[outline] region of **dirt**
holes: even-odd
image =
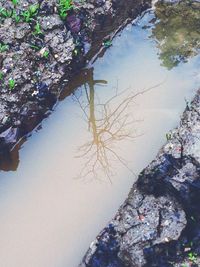
[[[65,18],[61,18],[59,4],[59,0],[43,1],[37,1],[31,0],[27,1],[21,0],[15,5],[10,1],[1,0],[0,7],[0,155],[2,156],[9,152],[19,141],[23,137],[29,133],[47,116],[54,106],[58,99],[61,92],[65,87],[70,79],[76,74],[102,49],[106,49],[110,44],[113,37],[118,29],[123,26],[128,19],[133,19],[150,6],[150,0],[100,0],[96,1],[92,0],[82,1],[74,0],[72,8],[66,12]],[[31,13],[31,20],[27,19],[27,11],[36,6],[36,11]],[[2,10],[8,12],[6,16],[1,11]]]

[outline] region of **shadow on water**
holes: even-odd
[[[96,86],[103,86],[108,83],[104,80],[94,80],[93,67],[83,70],[75,77],[71,81],[65,89],[61,93],[59,101],[63,100],[73,92],[73,98],[79,104],[85,115],[88,127],[92,134],[92,139],[79,148],[80,156],[85,155],[87,159],[85,168],[81,171],[80,175],[85,176],[87,172],[93,172],[94,175],[101,168],[106,176],[110,177],[112,172],[109,166],[109,158],[119,161],[128,168],[126,161],[118,155],[110,148],[122,138],[134,138],[135,136],[127,130],[126,125],[130,124],[129,119],[126,113],[128,107],[134,99],[134,94],[126,96],[124,91],[124,98],[120,101],[113,111],[110,107],[112,101],[114,102],[119,97],[116,87],[116,94],[105,103],[101,103],[95,100]],[[162,65],[169,70],[177,66],[181,63],[186,63],[189,58],[193,57],[199,53],[200,45],[200,3],[193,1],[181,1],[175,4],[171,3],[157,2],[154,14],[150,21],[146,21],[146,25],[143,25],[143,29],[151,28],[149,38],[156,41],[158,49],[158,56]],[[16,171],[20,161],[19,151],[27,138],[24,138],[13,150],[8,156],[7,154],[0,163],[0,170],[7,171]],[[81,99],[80,90],[84,90],[87,96],[87,103],[81,103]],[[85,88],[77,91],[75,90],[80,87]],[[102,53],[98,56],[102,57]],[[41,124],[38,128],[40,130]]]

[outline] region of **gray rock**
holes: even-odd
[[[59,15],[55,14],[54,15],[41,17],[39,18],[39,22],[43,30],[51,30],[57,28],[63,27],[63,21],[60,19]]]
[[[0,84],[0,134],[11,128],[18,126],[19,130],[16,138],[12,138],[17,142],[8,144],[9,138],[3,135],[0,139],[0,160],[2,159],[3,151],[7,152],[13,148],[22,136],[26,135],[29,132],[43,119],[56,102],[64,85],[60,82],[69,80],[75,72],[79,71],[101,48],[104,37],[113,36],[113,34],[129,17],[134,18],[150,6],[150,0],[143,1],[139,0],[134,1],[130,0],[119,0],[113,9],[112,4],[113,0],[101,1],[88,0],[84,1],[73,0],[74,8],[69,11],[67,16],[73,20],[60,19],[59,12],[59,4],[57,0],[20,0],[16,6],[11,1],[1,0],[0,7],[11,11],[14,7],[15,14],[20,16],[21,21],[16,21],[10,12],[10,18],[0,17],[0,42],[8,45],[8,49],[0,54],[0,71],[3,75],[3,80]],[[35,113],[28,117],[22,116],[20,112],[28,102],[33,102],[36,108]],[[38,5],[38,9],[27,23],[23,18],[22,13],[27,12],[31,5]],[[15,84],[14,88],[10,88],[9,84],[9,80],[13,80]],[[100,19],[98,8],[100,9],[101,17]],[[45,83],[45,89],[41,88]]]
[[[161,266],[191,266],[191,263],[199,265],[200,261],[200,234],[199,206],[200,194],[200,129],[200,89],[191,104],[189,110],[187,107],[182,117],[180,126],[170,132],[171,138],[162,148],[153,162],[148,165],[141,173],[138,180],[131,190],[128,197],[117,213],[115,217],[110,223],[99,235],[90,247],[82,261],[80,266],[89,267],[96,267],[96,261],[102,266],[154,267]],[[116,253],[111,253],[111,244],[115,239]],[[110,225],[115,229],[110,231]]]

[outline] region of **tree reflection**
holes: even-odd
[[[157,20],[152,32],[152,37],[156,39],[160,50],[159,57],[162,61],[162,65],[169,69],[171,69],[176,66],[181,62],[186,62],[189,58],[194,56],[198,54],[200,47],[200,3],[197,1],[182,1],[175,3],[165,2],[161,1],[156,4],[156,8],[155,12]]]
[[[75,91],[74,97],[83,112],[88,126],[88,130],[91,134],[91,139],[80,147],[79,146],[77,158],[84,158],[85,163],[80,173],[80,178],[88,177],[97,178],[103,173],[110,181],[113,174],[113,163],[116,162],[121,164],[133,174],[134,174],[130,167],[129,169],[128,163],[118,152],[119,142],[126,140],[132,140],[139,136],[136,132],[136,127],[132,126],[139,121],[134,119],[129,109],[137,96],[150,90],[154,87],[138,92],[131,92],[127,89],[122,92],[118,92],[118,86],[116,86],[114,95],[103,103],[100,101],[94,87],[98,85],[102,86],[108,83],[104,80],[93,80],[93,69],[88,70],[90,77],[83,87],[86,95],[86,99],[79,93]]]

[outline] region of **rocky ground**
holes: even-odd
[[[105,49],[111,45],[111,39],[118,29],[128,18],[132,19],[150,6],[150,0],[73,0],[64,12],[60,0],[0,0],[0,156],[10,151],[21,138],[33,130],[55,104],[62,90],[68,82],[101,48]],[[133,187],[127,199],[120,209],[115,217],[91,245],[80,267],[167,267],[172,266],[179,267],[200,266],[200,208],[199,204],[200,198],[200,90],[191,104],[187,106],[181,120],[180,126],[167,135],[167,143],[161,150],[154,161],[140,174],[138,181]]]
[[[47,0],[1,0],[0,3],[0,155],[4,155],[24,136],[33,130],[55,104],[61,91],[67,83],[101,48],[105,48],[111,45],[111,39],[117,30],[128,18],[132,19],[150,6],[150,0]]]
[[[176,129],[167,134],[167,143],[160,151],[154,161],[145,169],[140,173],[137,183],[133,185],[128,197],[117,213],[115,217],[103,231],[99,235],[91,245],[80,266],[81,267],[173,267],[195,267],[200,266],[200,160],[200,91],[198,91],[192,103],[188,105],[181,119],[180,126]]]

